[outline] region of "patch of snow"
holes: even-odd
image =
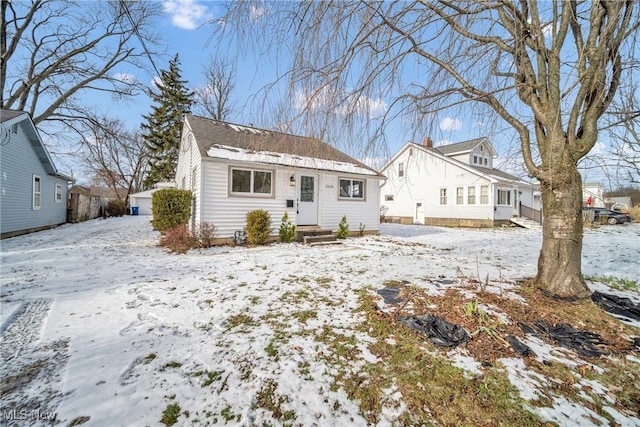
[[[351,163],[340,162],[332,160],[294,155],[283,153],[264,151],[257,151],[215,144],[207,150],[208,157],[237,161],[267,164],[273,164],[297,168],[324,170],[363,175],[375,176],[376,172],[370,169]]]
[[[356,402],[349,398],[337,379],[341,372],[332,362],[334,339],[353,342],[346,366],[354,372],[367,363],[381,363],[368,349],[374,339],[358,329],[364,317],[357,312],[359,291],[382,288],[387,280],[404,281],[437,294],[465,282],[458,277],[489,279],[489,289],[510,296],[516,279],[535,274],[541,239],[540,231],[523,229],[469,229],[381,224],[381,235],[348,240],[340,247],[276,244],[257,248],[218,247],[174,255],[157,246],[160,234],[151,228],[148,217],[132,216],[90,221],[3,240],[0,255],[2,269],[0,306],[3,348],[8,341],[19,357],[8,351],[0,370],[2,379],[23,371],[26,363],[34,363],[30,385],[2,398],[18,409],[30,407],[56,411],[58,423],[67,425],[79,417],[90,417],[91,425],[157,425],[168,404],[177,403],[183,409],[178,424],[223,424],[222,410],[231,411],[234,424],[255,425],[273,421],[271,412],[256,403],[269,380],[278,384],[274,392],[282,398],[281,409],[295,413],[293,424],[314,425],[368,425]],[[584,274],[596,276],[609,275],[637,280],[640,254],[637,223],[585,231],[583,259]],[[520,359],[503,359],[509,377],[524,399],[537,399],[547,380],[529,371]],[[562,425],[589,424],[585,416],[602,419],[586,409],[556,399],[553,407],[541,409],[539,414]],[[532,337],[526,342],[542,359],[573,366],[586,363]],[[391,386],[379,424],[392,426],[407,408],[400,393]],[[454,362],[476,376],[482,372],[477,362],[459,353]],[[638,418],[606,409],[620,425],[634,425]],[[640,358],[628,354],[626,361],[640,363]]]

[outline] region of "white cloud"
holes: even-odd
[[[193,0],[173,0],[163,2],[163,11],[171,16],[171,20],[174,25],[182,29],[191,30],[195,29],[207,20],[211,18],[211,15],[205,5],[199,4]]]
[[[268,14],[268,12],[265,8],[256,6],[251,6],[250,11],[250,18],[252,22],[256,22],[258,21],[264,16]]]
[[[439,126],[440,130],[447,131],[456,131],[461,129],[462,127],[462,123],[459,119],[455,118],[446,117],[440,122]]]
[[[133,74],[127,73],[117,73],[113,75],[113,78],[127,84],[131,84],[135,83],[137,79],[136,78]]]

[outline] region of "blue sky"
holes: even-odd
[[[265,85],[275,82],[287,68],[288,64],[276,63],[274,57],[266,55],[259,57],[239,54],[232,44],[230,48],[221,49],[217,46],[229,46],[224,43],[219,45],[211,41],[215,23],[210,22],[224,14],[223,2],[189,0],[162,1],[162,16],[156,20],[155,27],[167,49],[165,57],[153,57],[157,69],[168,69],[168,62],[177,52],[180,58],[182,75],[192,89],[204,84],[203,67],[214,54],[224,60],[237,60],[237,73],[234,79],[235,85],[232,102],[236,110],[229,120],[241,124],[253,124],[258,127],[274,128],[278,125],[275,118],[270,120],[268,115],[253,116],[258,100],[265,94],[262,90]],[[494,127],[492,123],[483,123],[473,118],[471,114],[455,116],[441,114],[434,118],[434,133],[428,136],[434,140],[436,146],[463,141],[483,136],[488,136],[502,159],[493,163],[507,171],[514,172],[523,166],[521,157],[514,154],[513,147],[518,145],[514,132],[501,123]],[[132,100],[118,103],[110,99],[100,100],[102,112],[121,118],[132,129],[138,129],[143,115],[151,112],[151,101],[146,95],[142,94]],[[410,124],[398,122],[397,126],[389,128],[387,133],[388,153],[392,155],[411,138]],[[121,78],[134,78],[150,86],[156,77],[156,73],[137,70],[118,69]],[[379,98],[367,100],[366,106],[383,110],[391,100]],[[582,174],[587,181],[602,180],[602,174],[595,169]],[[595,147],[594,152],[607,152],[604,143]],[[69,166],[76,175],[80,171],[78,167]],[[292,99],[291,105],[299,104],[301,99]],[[68,168],[64,160],[59,169],[64,170]],[[360,159],[375,166],[369,159]],[[378,163],[384,160],[378,157],[374,159]],[[273,92],[276,96],[285,90]],[[286,80],[280,83],[286,86]],[[256,18],[260,17],[258,9]],[[333,144],[337,141],[326,141]],[[417,137],[418,142],[423,137]]]
[[[167,69],[169,60],[175,53],[179,54],[183,78],[188,81],[190,87],[195,88],[204,84],[203,67],[212,55],[217,55],[225,59],[237,60],[237,73],[234,80],[233,104],[236,108],[235,113],[228,120],[243,124],[252,123],[259,127],[273,128],[277,123],[261,122],[259,117],[251,117],[251,110],[257,101],[254,96],[262,96],[262,87],[276,81],[287,68],[282,64],[275,64],[272,57],[262,57],[258,58],[240,54],[233,49],[218,52],[217,45],[210,40],[215,24],[209,23],[212,19],[220,17],[224,11],[222,2],[186,0],[173,0],[163,2],[163,15],[156,25],[156,30],[161,33],[168,48],[166,57],[153,59],[159,69]],[[458,142],[485,135],[486,131],[477,123],[467,123],[459,118],[443,116],[437,120],[440,135],[424,135],[434,137],[436,144]],[[134,101],[127,104],[128,110],[124,116],[130,126],[137,126],[141,118],[141,114],[147,114],[151,107],[150,100],[142,95]],[[390,138],[390,152],[394,152],[407,142],[409,137],[398,131],[398,138]],[[387,106],[387,100],[373,99],[368,102],[368,107],[381,110]],[[138,73],[133,77],[150,85],[155,76],[151,74],[142,75]],[[118,111],[121,106],[113,105],[114,110]],[[294,105],[301,102],[295,99],[291,101]]]

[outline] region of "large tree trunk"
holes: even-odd
[[[541,190],[543,213],[543,240],[538,263],[538,271],[535,281],[537,287],[548,293],[561,298],[584,298],[589,297],[591,293],[584,281],[581,270],[581,262],[583,227],[581,210],[582,206],[582,190],[581,177],[575,164],[568,159],[564,159],[558,173],[554,174],[553,179],[541,183]]]

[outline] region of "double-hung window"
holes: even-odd
[[[230,176],[230,193],[233,195],[254,196],[271,197],[273,194],[273,171],[235,168],[231,168]]]
[[[62,185],[60,184],[56,184],[55,187],[55,202],[58,203],[62,202]]]
[[[440,189],[439,198],[439,204],[442,205],[447,205],[447,190],[446,188],[442,188]]]
[[[498,198],[497,203],[498,205],[509,206],[511,205],[511,190],[508,190],[498,189],[498,195],[497,193]]]
[[[456,190],[456,204],[458,205],[462,205],[464,202],[464,188],[462,187],[457,187]]]
[[[468,187],[467,192],[467,203],[470,205],[475,205],[476,203],[476,188],[474,187]]]
[[[33,175],[32,188],[32,210],[39,210],[41,207],[41,179],[38,175]]]
[[[400,177],[404,177],[405,170],[404,169],[404,163],[399,163],[398,168],[398,176]]]
[[[339,178],[339,199],[347,199],[364,200],[365,188],[365,182],[362,180],[346,178]]]
[[[484,185],[480,187],[480,204],[486,205],[489,204],[489,186],[485,185]]]

